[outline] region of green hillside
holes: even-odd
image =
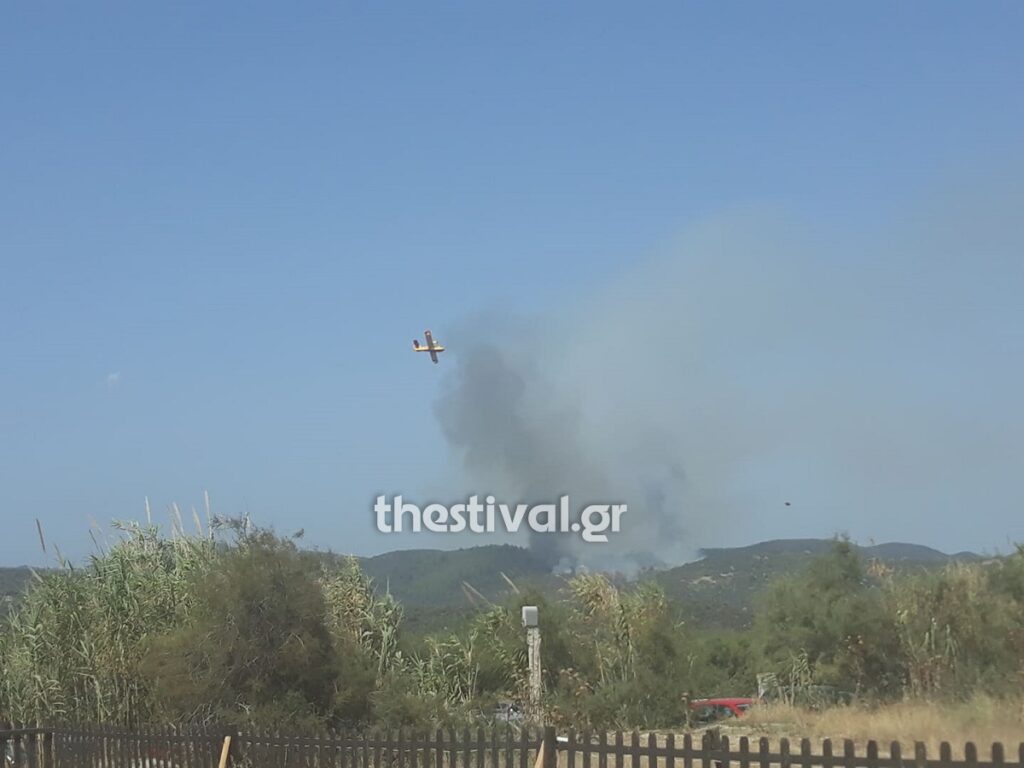
[[[501,599],[512,590],[502,573],[520,587],[528,582],[540,586],[548,586],[553,579],[543,561],[527,549],[509,545],[488,545],[451,551],[433,550],[408,550],[398,551],[360,560],[364,571],[381,586],[389,587],[391,594],[404,604],[426,607],[451,605],[452,601],[465,602],[468,598],[463,584],[467,584],[490,600]]]
[[[748,626],[753,617],[753,606],[758,594],[775,579],[797,573],[815,557],[827,553],[831,545],[829,540],[799,539],[770,541],[744,547],[705,549],[701,560],[659,572],[652,576],[680,608],[687,619],[700,626],[723,628],[739,628]],[[919,545],[900,543],[887,543],[878,545],[855,547],[866,561],[876,560],[898,570],[943,566],[952,560],[979,560],[979,556],[972,553],[947,554]]]
[[[394,551],[368,558],[358,558],[361,566],[380,592],[389,592],[404,608],[406,629],[414,633],[435,631],[458,625],[490,602],[502,602],[512,597],[516,590],[538,589],[547,594],[554,594],[564,582],[564,578],[552,575],[544,562],[528,549],[510,545],[486,545],[454,550],[415,549]],[[320,554],[326,558],[339,558],[334,554]]]
[[[360,561],[381,590],[387,589],[405,606],[409,629],[422,631],[451,626],[473,613],[482,600],[464,585],[468,585],[492,602],[507,598],[513,593],[503,573],[520,588],[536,587],[553,597],[565,583],[565,577],[553,575],[528,549],[507,545],[478,547],[451,551],[429,550],[396,551]],[[647,570],[640,578],[658,582],[688,621],[700,626],[719,628],[742,628],[750,624],[757,595],[774,579],[800,572],[814,557],[827,553],[833,542],[823,539],[774,540],[744,547],[705,549],[700,560],[665,570]],[[857,548],[867,561],[877,560],[899,570],[942,566],[952,560],[976,560],[980,557],[971,553],[949,555],[918,544],[886,543]]]

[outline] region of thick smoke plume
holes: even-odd
[[[609,446],[593,439],[593,415],[557,381],[550,352],[545,352],[545,338],[532,330],[509,323],[498,323],[485,330],[456,335],[461,350],[453,381],[435,408],[448,442],[461,453],[468,475],[478,486],[508,502],[535,504],[554,501],[568,493],[574,508],[586,503],[628,503],[630,508],[621,537],[598,551],[571,535],[531,534],[530,546],[553,566],[571,566],[599,555],[603,564],[630,568],[653,548],[648,541],[682,541],[681,509],[674,507],[682,498],[682,474],[669,449],[641,465],[629,459],[630,451],[624,451],[618,463],[607,454]]]
[[[1024,239],[1006,197],[1000,207],[973,207],[957,200],[917,214],[926,225],[859,239],[810,231],[771,211],[744,211],[701,224],[662,254],[608,279],[606,287],[540,318],[511,318],[496,312],[444,330],[449,378],[434,410],[461,468],[463,485],[513,501],[552,501],[565,492],[577,503],[625,501],[624,531],[607,544],[586,544],[577,538],[534,537],[531,544],[555,563],[621,568],[690,558],[703,546],[747,543],[786,536],[828,536],[843,529],[856,537],[925,541],[937,521],[972,532],[963,512],[970,508],[977,523],[988,513],[999,531],[998,512],[1024,502],[1011,457],[1024,455],[1024,433],[1017,393],[1024,377],[1012,339],[1020,337]],[[1002,191],[1021,202],[1017,189]]]

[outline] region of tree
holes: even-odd
[[[903,679],[898,650],[899,644],[893,616],[887,611],[881,590],[869,581],[861,559],[849,540],[838,538],[829,554],[817,558],[798,576],[776,582],[766,595],[756,618],[756,633],[766,665],[785,675],[800,666],[815,683],[835,685],[849,691],[887,694],[899,691]]]
[[[328,614],[317,573],[292,543],[265,531],[244,534],[236,547],[228,551],[195,588],[196,603],[188,622],[154,640],[146,667],[164,714],[176,720],[220,720],[226,722],[269,725],[317,726],[365,717],[374,681],[373,669],[358,644],[337,645],[328,625]]]

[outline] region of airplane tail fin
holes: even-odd
[[[414,338],[413,345],[413,349],[417,351],[420,347],[419,341],[415,339]]]

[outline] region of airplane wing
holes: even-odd
[[[438,363],[437,350],[437,346],[434,341],[430,330],[425,330],[426,344],[432,362],[436,364]]]

